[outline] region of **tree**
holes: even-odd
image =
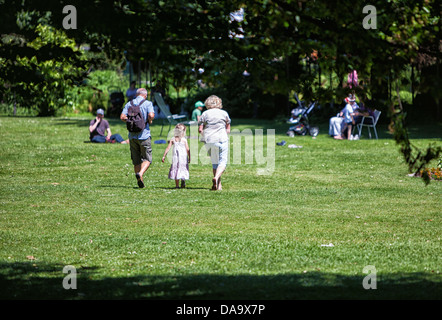
[[[363,27],[368,24],[366,1],[316,1],[248,0],[190,1],[175,0],[171,1],[150,0],[124,1],[87,0],[67,1],[48,0],[43,3],[33,0],[10,0],[7,5],[1,1],[2,43],[0,58],[7,65],[0,75],[1,81],[22,96],[26,95],[21,88],[34,88],[35,93],[41,92],[42,101],[53,101],[42,90],[54,90],[51,83],[73,83],[84,70],[91,61],[84,61],[65,35],[79,44],[88,43],[92,51],[105,51],[108,56],[118,58],[126,51],[130,61],[146,60],[160,73],[168,76],[175,83],[192,81],[191,70],[201,66],[205,71],[203,76],[207,83],[227,85],[231,77],[246,69],[251,75],[247,84],[252,102],[261,99],[261,93],[288,97],[291,91],[301,92],[306,100],[331,101],[342,101],[349,91],[342,85],[349,68],[356,68],[364,80],[364,87],[355,88],[355,93],[366,95],[385,111],[391,110],[392,129],[398,142],[411,169],[422,168],[440,154],[440,148],[428,147],[425,157],[409,156],[415,148],[410,145],[400,103],[392,99],[392,93],[403,70],[411,64],[418,66],[424,60],[425,66],[415,71],[421,72],[420,90],[431,94],[438,106],[442,93],[424,80],[430,79],[440,84],[440,71],[424,74],[424,68],[440,69],[440,8],[437,0],[376,0],[370,1],[370,8],[376,8],[376,25],[374,29]],[[62,10],[66,4],[74,5],[77,11],[77,30],[60,30],[64,17]],[[56,35],[42,47],[33,47],[37,28],[46,25],[46,31]],[[323,70],[337,74],[339,86],[322,87],[317,75]],[[244,13],[243,19],[231,19],[231,13],[241,9]],[[72,65],[70,73],[60,73],[61,66]],[[63,39],[71,44],[67,46],[55,39]],[[59,49],[57,57],[51,56],[54,49]],[[284,113],[288,112],[287,106],[278,107]],[[39,67],[40,60],[46,63]]]
[[[43,13],[35,11],[19,11],[13,14],[8,10],[1,10],[2,28],[0,39],[0,61],[2,65],[0,72],[0,92],[3,97],[16,99],[24,105],[30,108],[36,108],[39,115],[54,115],[59,105],[63,104],[65,88],[81,81],[86,70],[84,54],[78,48],[73,40],[66,36],[63,31],[55,28],[48,24],[51,16],[50,12]],[[17,21],[11,21],[14,17]]]

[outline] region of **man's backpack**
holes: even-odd
[[[127,130],[130,132],[138,133],[144,130],[146,126],[146,121],[143,116],[141,110],[141,105],[145,102],[144,98],[138,106],[133,105],[133,100],[130,101],[131,106],[128,109],[127,118],[126,122]]]

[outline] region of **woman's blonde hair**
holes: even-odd
[[[184,124],[180,123],[178,124],[177,124],[174,130],[174,136],[176,137],[183,138],[185,136],[186,130],[186,126]]]
[[[222,101],[219,97],[215,95],[210,95],[205,101],[205,103],[204,103],[207,109],[217,108],[220,109],[222,108]]]

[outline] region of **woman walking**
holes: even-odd
[[[206,148],[211,159],[213,171],[212,190],[222,190],[221,177],[226,167],[229,155],[229,137],[231,120],[227,112],[223,110],[222,101],[218,96],[212,95],[207,98],[204,103],[207,109],[201,116],[199,122],[199,133],[203,135]]]

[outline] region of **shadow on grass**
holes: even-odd
[[[98,188],[103,188],[120,189],[144,189],[136,186],[136,180],[134,183],[135,186],[121,185],[99,185]],[[145,189],[146,190],[152,189],[167,190],[183,190],[183,188],[177,188],[173,186],[160,186],[156,187],[148,185]],[[210,188],[209,187],[205,188],[201,187],[193,187],[185,186],[184,190],[188,189],[189,190],[210,190]]]
[[[71,119],[63,118],[57,119],[55,120],[56,124],[56,125],[60,125],[69,126],[69,125],[74,126],[88,128],[91,120],[92,120],[96,117],[91,116],[91,118],[89,119],[74,119],[76,118]],[[112,122],[107,119],[105,120],[108,120],[110,124]]]
[[[413,125],[409,125],[407,129],[408,129],[410,139],[437,139],[442,142],[442,124],[438,125],[436,124],[432,124],[430,125],[423,125],[419,126]]]
[[[140,189],[137,185],[136,187],[136,182],[135,180],[134,186],[126,185],[100,185],[96,187],[101,188],[107,189],[105,188],[116,189]]]
[[[191,187],[186,185],[186,187],[184,188],[177,188],[173,186],[164,187],[166,186],[150,187],[153,189],[173,190],[206,190],[210,190],[210,188],[209,187],[205,188],[201,187]]]
[[[362,283],[365,274],[353,276],[314,272],[300,274],[252,275],[219,275],[215,274],[175,275],[145,275],[122,277],[102,277],[98,267],[77,267],[77,289],[63,289],[63,279],[69,274],[62,271],[64,266],[30,262],[20,262],[18,263],[0,263],[0,298],[10,300],[18,299],[59,300],[131,299],[176,300],[285,300],[300,299],[304,300],[355,299],[369,300],[374,299],[440,299],[442,296],[439,276],[435,274],[414,273],[402,274],[377,274],[377,290],[367,290],[363,288]]]

